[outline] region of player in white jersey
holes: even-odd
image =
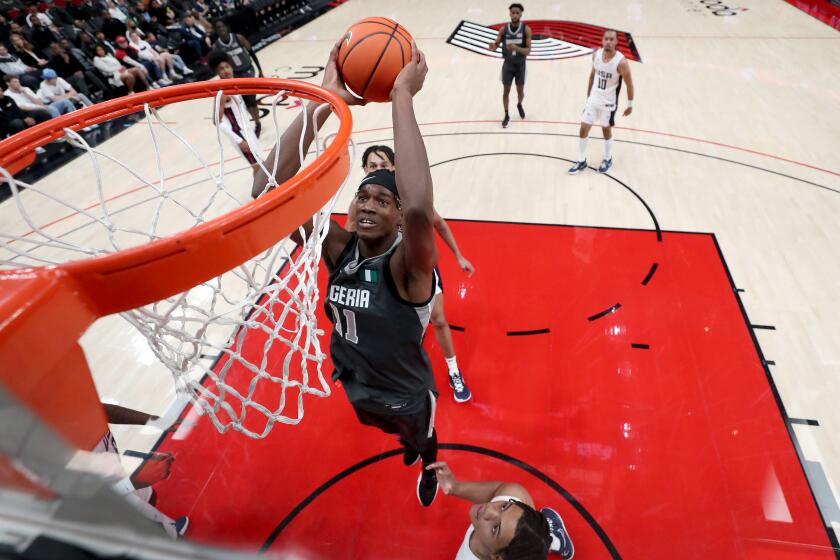
[[[606,30],[602,39],[602,48],[594,53],[592,69],[590,73],[587,90],[588,98],[581,119],[579,147],[579,156],[576,163],[568,170],[569,174],[578,174],[587,168],[586,151],[590,129],[594,125],[602,127],[605,143],[604,158],[598,169],[599,173],[605,173],[612,167],[612,128],[615,123],[614,118],[618,108],[619,96],[623,81],[627,86],[627,106],[622,116],[629,116],[633,109],[634,89],[628,61],[621,53],[616,50],[617,32],[613,30]]]
[[[227,96],[223,94],[219,103],[218,112],[213,118],[219,128],[232,142],[251,167],[253,175],[257,173],[259,166],[257,157],[259,153],[259,142],[248,118],[248,110],[242,95]],[[230,56],[226,53],[221,51],[212,51],[207,58],[208,67],[221,79],[230,79],[234,77],[233,66]]]
[[[528,491],[519,484],[493,481],[483,481],[469,482],[456,480],[446,462],[437,462],[425,467],[436,471],[439,483],[445,495],[452,495],[474,503],[469,512],[470,524],[454,560],[477,560],[546,559],[551,551],[563,560],[570,560],[574,555],[574,546],[558,513],[549,507],[535,510],[533,500]]]

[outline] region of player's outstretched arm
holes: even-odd
[[[518,484],[495,481],[458,481],[446,462],[436,462],[427,466],[426,470],[435,470],[438,481],[445,495],[450,495],[461,498],[474,503],[487,503],[497,496],[511,496],[533,507],[533,499],[525,488]]]
[[[629,63],[625,58],[619,64],[617,69],[627,87],[627,93],[628,103],[627,107],[623,113],[623,116],[627,116],[631,114],[633,109],[633,103],[635,92],[631,73]]]
[[[432,181],[426,149],[417,123],[413,105],[413,97],[422,87],[428,69],[424,54],[412,42],[412,58],[396,78],[391,94],[395,149],[400,156],[400,163],[396,168],[396,179],[403,214],[404,242],[402,248],[404,277],[404,285],[411,301],[426,301],[430,295],[431,278],[437,257],[434,239],[434,217]]]
[[[313,121],[318,104],[309,101],[305,106],[305,113],[299,115],[286,130],[264,161],[265,169],[273,169],[275,154],[279,149],[277,169],[274,178],[278,185],[292,177],[300,170],[299,144],[304,126],[304,118],[307,119],[306,135],[303,140],[302,151],[307,153],[314,139],[316,128],[320,130],[331,113],[329,110],[323,110],[318,113],[317,123],[313,127]],[[333,47],[326,65],[322,87],[338,95],[349,105],[360,105],[362,101],[348,92],[339,75],[336,62],[340,40]],[[350,234],[344,230],[335,222],[331,222],[325,245],[328,257],[335,258],[350,238]],[[252,184],[252,196],[256,198],[262,194],[268,181],[264,170],[259,168]],[[305,235],[310,235],[312,228],[311,220],[304,224]],[[302,242],[300,235],[296,231],[291,237],[297,244]]]

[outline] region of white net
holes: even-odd
[[[189,398],[220,432],[232,429],[253,438],[265,438],[276,423],[295,424],[303,419],[305,396],[328,397],[331,390],[320,369],[324,358],[316,316],[319,294],[317,280],[322,244],[338,192],[313,218],[313,231],[308,237],[301,225],[298,231],[304,241],[298,245],[287,238],[233,269],[177,295],[121,314],[144,336],[156,357],[173,373],[177,392]],[[212,124],[180,131],[170,122],[175,108],[162,111],[144,106],[145,121],[97,147],[95,138],[66,129],[63,141],[83,155],[91,180],[77,182],[65,176],[67,190],[54,182],[22,183],[0,168],[0,174],[11,187],[12,198],[0,205],[0,267],[9,268],[50,265],[116,252],[183,231],[221,215],[250,201],[250,165],[245,165],[235,147],[226,140],[219,121],[219,91],[214,106],[215,141],[207,141]],[[275,139],[281,135],[277,103],[285,97],[282,91],[273,97],[270,107]],[[252,131],[242,135],[259,163],[264,152]],[[258,165],[271,179],[266,188],[273,188],[278,158]],[[320,138],[316,129],[315,158],[332,138]],[[302,166],[305,159],[302,137],[297,149]],[[251,122],[245,114],[234,114],[240,123]],[[232,153],[239,166],[226,161],[226,153]],[[304,131],[316,121],[305,120]],[[234,103],[229,110],[241,111]],[[317,111],[330,110],[324,104]]]

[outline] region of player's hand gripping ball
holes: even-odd
[[[413,39],[409,32],[395,21],[382,17],[370,17],[357,22],[347,30],[340,44],[337,60],[338,69],[345,84],[352,93],[368,102],[382,102],[389,101],[392,87],[398,74],[411,59],[411,47]]]

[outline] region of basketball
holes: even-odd
[[[411,53],[412,36],[403,26],[390,19],[382,17],[371,17],[359,21],[348,28],[340,45],[337,62],[339,71],[346,85],[351,92],[367,101],[378,102],[388,101],[395,79],[403,67],[410,61]]]

